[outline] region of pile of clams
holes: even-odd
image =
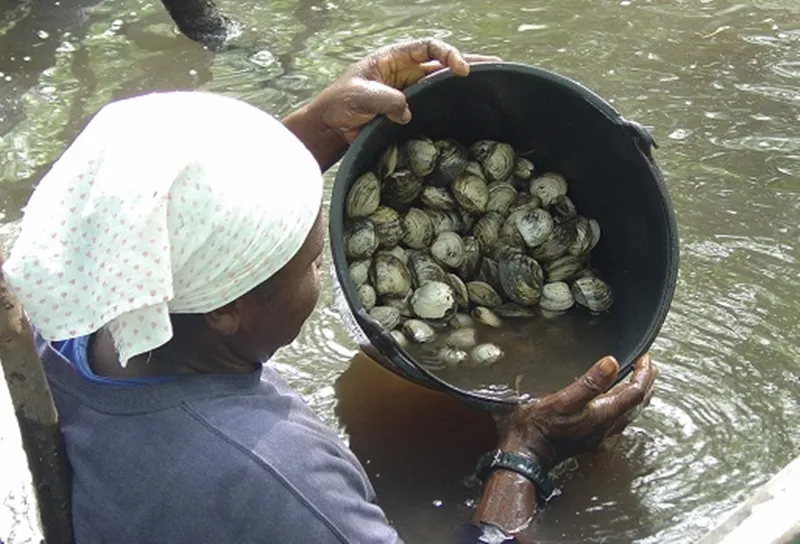
[[[346,200],[345,251],[350,273],[364,309],[406,348],[410,343],[434,346],[418,361],[430,367],[481,367],[493,364],[505,356],[501,346],[481,342],[475,323],[500,329],[505,319],[533,317],[538,313],[552,316],[579,305],[595,313],[608,311],[614,301],[610,287],[590,265],[590,255],[600,238],[600,227],[595,220],[581,216],[569,196],[566,178],[555,172],[538,173],[532,161],[518,154],[510,144],[484,139],[468,147],[452,139],[434,141],[424,136],[388,146],[374,171],[365,173],[353,183]]]

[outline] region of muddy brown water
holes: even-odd
[[[800,374],[798,340],[800,227],[800,5],[795,0],[555,1],[534,3],[511,0],[331,2],[296,0],[223,2],[230,16],[244,24],[239,48],[214,56],[177,34],[159,3],[142,0],[31,2],[17,0],[0,6],[0,201],[3,239],[13,239],[22,207],[39,177],[92,113],[108,100],[150,90],[200,88],[234,95],[282,116],[301,104],[367,51],[402,38],[435,35],[460,47],[542,66],[576,79],[607,99],[625,116],[648,127],[662,147],[655,153],[670,186],[680,228],[682,261],[674,307],[651,351],[662,369],[658,392],[648,410],[607,450],[577,459],[566,471],[564,493],[537,519],[536,536],[543,542],[692,542],[800,451]],[[273,362],[327,423],[337,428],[368,469],[386,513],[409,543],[437,542],[468,515],[475,493],[464,481],[479,454],[494,445],[492,422],[447,397],[406,383],[359,355],[331,305],[329,285],[320,305],[295,344],[279,353]],[[5,399],[0,410],[0,539],[10,544],[34,542],[30,488],[11,409]],[[535,378],[542,391],[558,388],[574,371],[548,373],[544,368]]]

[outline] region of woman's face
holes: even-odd
[[[291,343],[298,335],[304,323],[312,313],[318,300],[321,286],[320,274],[324,244],[324,232],[322,224],[322,214],[321,209],[314,224],[301,249],[285,266],[266,282],[242,297],[236,303],[239,320],[238,330],[230,339],[230,350],[238,352],[239,356],[249,360],[266,361],[280,348]]]

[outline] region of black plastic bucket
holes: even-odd
[[[679,256],[679,245],[675,217],[663,178],[651,152],[656,143],[643,127],[625,119],[598,95],[568,78],[540,68],[516,63],[488,63],[473,66],[468,77],[457,77],[447,70],[428,76],[405,91],[414,118],[408,125],[400,126],[381,116],[367,125],[343,157],[335,180],[330,209],[330,235],[334,274],[335,303],[347,327],[364,351],[382,366],[415,383],[452,394],[469,405],[494,412],[505,412],[517,401],[513,399],[498,399],[453,387],[419,365],[364,311],[349,273],[343,243],[345,200],[351,184],[362,174],[374,168],[382,152],[389,144],[424,134],[436,140],[453,137],[467,145],[482,138],[504,141],[521,150],[535,149],[536,170],[561,172],[570,182],[570,196],[582,214],[597,219],[603,230],[601,242],[592,253],[592,259],[614,291],[615,301],[611,314],[618,334],[612,341],[611,353],[621,364],[620,381],[632,370],[633,363],[650,348],[666,318],[676,286]]]

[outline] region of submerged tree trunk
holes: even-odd
[[[18,300],[7,284],[0,268],[0,358],[18,423],[37,499],[44,539],[47,544],[73,543],[70,502],[71,474],[59,427],[58,417],[40,359],[33,343],[32,332]],[[5,260],[5,253],[0,243],[0,267]]]
[[[162,0],[163,4],[180,31],[189,38],[204,45],[213,51],[220,49],[227,39],[232,31],[234,26],[232,21],[224,16],[213,0]]]

